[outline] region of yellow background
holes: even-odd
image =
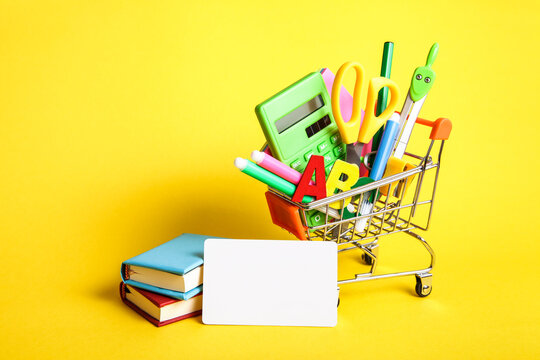
[[[538,116],[539,2],[477,1],[413,2],[391,1],[144,2],[140,1],[19,2],[3,1],[0,6],[0,292],[0,350],[6,359],[80,359],[305,358],[404,359],[435,358],[539,358],[538,269],[539,243],[537,194],[539,121]],[[423,300],[414,295],[414,277],[342,286],[337,328],[203,326],[199,317],[157,329],[122,304],[117,293],[120,262],[185,232],[237,238],[292,239],[291,235],[271,224],[263,194],[265,186],[235,170],[232,163],[236,156],[247,157],[265,141],[253,111],[255,105],[311,71],[327,66],[335,72],[344,61],[360,60],[371,77],[379,74],[383,41],[395,41],[392,75],[405,96],[413,69],[422,64],[433,41],[440,42],[440,53],[433,67],[438,77],[420,115],[426,118],[449,117],[455,128],[446,146],[432,227],[425,235],[437,253],[433,293]],[[381,267],[422,264],[428,259],[408,237],[395,236],[381,242]]]

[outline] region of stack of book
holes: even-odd
[[[186,233],[157,247],[123,262],[121,268],[122,281],[120,285],[120,295],[124,303],[153,324],[159,326],[169,324],[190,317],[200,315],[202,310],[203,255],[204,243],[208,236]]]

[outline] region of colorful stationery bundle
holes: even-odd
[[[242,172],[268,185],[265,195],[273,223],[292,233],[300,240],[321,240],[328,243],[237,240],[210,239],[204,235],[185,234],[122,263],[120,293],[125,303],[157,327],[203,313],[203,323],[208,324],[334,326],[338,320],[335,305],[339,304],[339,286],[343,284],[399,276],[416,276],[416,294],[422,298],[431,294],[434,253],[429,244],[415,232],[429,228],[444,142],[448,140],[452,127],[450,120],[443,118],[432,121],[417,117],[437,76],[432,68],[440,46],[434,43],[428,54],[426,64],[415,69],[401,111],[397,111],[400,98],[399,86],[389,78],[394,44],[386,42],[380,76],[369,79],[365,106],[360,103],[366,72],[361,64],[351,61],[344,63],[334,75],[328,68],[310,73],[257,106],[255,112],[267,142],[260,151],[252,151],[251,160],[236,157],[234,164]],[[380,274],[375,272],[378,259],[378,241],[385,236],[402,232],[413,237],[423,245],[431,257],[430,266],[418,269]],[[337,253],[355,249],[360,250],[362,263],[372,266],[369,271],[356,273],[352,278],[337,280]],[[431,127],[430,142],[426,153],[420,155],[406,152],[415,124]],[[354,72],[356,78],[352,96],[343,85],[346,72]],[[203,272],[207,287],[202,295]],[[288,294],[274,300],[273,294]],[[433,144],[440,143],[438,152]]]
[[[389,78],[393,53],[393,43],[387,42],[384,47],[381,76],[370,78],[367,89],[367,97],[364,109],[360,102],[365,80],[365,71],[362,65],[354,61],[344,62],[335,75],[327,68],[309,74],[255,107],[255,111],[267,142],[263,149],[252,153],[252,161],[236,157],[235,166],[244,173],[270,186],[267,200],[273,222],[303,240],[327,224],[346,221],[337,231],[348,229],[351,234],[369,231],[368,221],[373,213],[373,206],[383,197],[403,197],[416,177],[410,176],[391,183],[393,190],[389,195],[387,183],[375,192],[368,188],[378,181],[405,172],[418,166],[408,159],[403,161],[404,154],[410,156],[406,151],[415,122],[432,127],[432,140],[447,140],[451,130],[451,121],[442,118],[433,122],[417,117],[436,78],[432,66],[438,54],[439,46],[436,42],[430,49],[425,65],[415,68],[409,90],[401,111],[397,112],[400,93],[398,85]],[[360,202],[353,196],[344,197],[340,202],[321,203],[337,194],[357,190],[359,194],[364,194]],[[354,72],[356,78],[352,96],[343,85],[346,72]],[[411,156],[415,160],[424,160],[418,156]],[[308,209],[310,203],[320,204]]]
[[[200,315],[202,307],[202,298],[203,256],[204,242],[209,236],[186,233],[157,247],[145,252],[122,263],[121,270],[122,281],[120,285],[120,294],[123,301],[138,313],[158,327],[189,317]]]

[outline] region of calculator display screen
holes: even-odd
[[[320,94],[305,103],[286,115],[281,118],[275,122],[276,129],[280,134],[286,130],[302,120],[317,110],[324,106],[324,102]]]
[[[331,121],[328,115],[327,115],[322,118],[305,129],[308,138],[310,138],[317,133],[331,124]]]

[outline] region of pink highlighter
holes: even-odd
[[[263,168],[296,185],[300,182],[302,175],[301,173],[297,171],[266,153],[255,150],[251,153],[251,157],[254,162]],[[314,184],[311,181],[310,184]]]

